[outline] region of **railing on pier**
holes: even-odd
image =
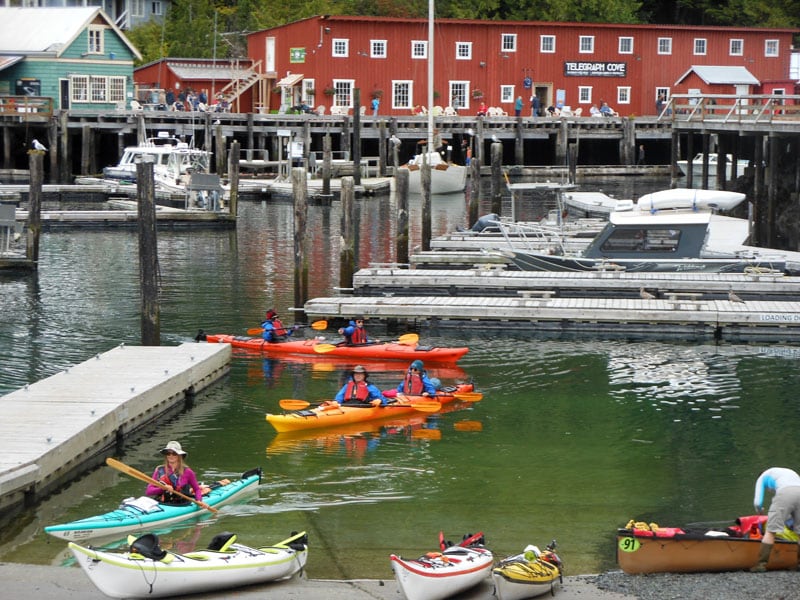
[[[49,97],[23,96],[0,96],[0,115],[8,115],[21,116],[34,114],[38,117],[48,117],[52,116],[54,107],[53,99]]]
[[[744,95],[726,94],[675,94],[666,102],[658,120],[670,120],[675,123],[691,122],[748,123],[768,124],[783,121],[797,123],[800,119],[800,95],[770,94]]]

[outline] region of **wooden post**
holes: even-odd
[[[92,129],[91,125],[86,124],[82,126],[81,160],[80,173],[82,175],[88,175],[92,173],[90,170],[92,146]]]
[[[470,199],[468,213],[468,227],[473,224],[479,219],[479,213],[481,197],[481,188],[480,183],[481,177],[480,173],[481,163],[480,159],[473,157],[470,163],[470,167],[471,171],[470,176]]]
[[[215,148],[214,153],[216,165],[216,173],[222,177],[225,175],[226,159],[226,140],[223,135],[221,123],[215,126]]]
[[[160,346],[160,309],[158,300],[159,292],[159,275],[157,245],[154,176],[154,167],[151,156],[137,162],[137,186],[139,242],[139,269],[141,293],[141,341],[144,346]]]
[[[203,149],[210,152],[212,149],[212,113],[205,112],[204,115],[204,130],[202,150]]]
[[[59,166],[58,170],[60,183],[72,183],[72,175],[70,163],[71,155],[69,145],[68,111],[62,110],[58,115],[60,133],[58,142],[59,146]]]
[[[251,151],[255,147],[254,136],[254,113],[248,113],[247,116],[247,149]]]
[[[702,151],[703,157],[702,161],[701,184],[702,189],[708,189],[709,169],[709,162],[710,140],[710,134],[703,133],[701,137],[702,141]]]
[[[431,183],[431,167],[429,159],[429,152],[427,148],[423,155],[423,162],[420,169],[421,187],[422,202],[421,227],[421,247],[423,251],[427,251],[431,248],[430,243],[432,234]]]
[[[766,237],[765,244],[766,248],[773,248],[775,241],[775,234],[776,225],[775,220],[777,195],[778,187],[780,182],[779,171],[780,154],[779,149],[780,138],[774,134],[770,134],[768,140],[769,144],[768,153],[768,160],[769,168],[768,172],[767,193]]]
[[[409,170],[406,168],[400,168],[395,170],[395,176],[397,211],[396,261],[397,263],[404,264],[409,263],[409,221],[408,206],[409,184]]]
[[[760,245],[763,235],[760,225],[761,215],[761,203],[764,196],[764,181],[765,173],[763,165],[764,159],[764,148],[765,140],[763,135],[759,135],[754,138],[754,151],[755,173],[753,187],[751,230],[750,244],[755,245]]]
[[[322,195],[327,198],[331,198],[331,182],[330,184],[332,165],[332,142],[330,132],[327,131],[323,137],[323,152],[322,175]]]
[[[341,179],[341,238],[339,284],[340,288],[351,288],[353,283],[353,276],[355,268],[355,262],[356,234],[357,226],[355,222],[354,207],[354,182],[352,177],[346,176]]]
[[[569,125],[567,119],[561,119],[561,121],[556,138],[556,164],[563,165],[565,162],[567,154],[569,134]]]
[[[524,166],[524,143],[523,118],[521,117],[516,118],[515,137],[515,164],[517,165]]]
[[[577,177],[578,144],[575,142],[568,145],[568,183],[573,184],[577,181]]]
[[[687,188],[693,188],[694,184],[693,163],[693,159],[695,154],[694,147],[694,137],[692,132],[687,133],[687,154],[686,152],[687,160],[686,185]]]
[[[501,190],[502,172],[502,162],[503,150],[501,142],[493,142],[491,146],[491,212],[502,215],[502,194]]]
[[[360,169],[361,163],[361,144],[360,95],[360,88],[354,88],[354,105],[353,128],[353,145],[352,152],[354,185],[361,185],[361,173]]]
[[[12,153],[11,149],[12,147],[12,136],[13,130],[9,127],[2,127],[3,137],[3,169],[9,170],[13,168]]]
[[[670,188],[673,189],[677,187],[679,175],[679,171],[677,163],[680,155],[680,135],[677,131],[673,129],[671,135],[671,156],[670,161],[671,165],[670,174],[671,174],[670,181]]]
[[[34,269],[38,269],[39,250],[41,229],[41,200],[43,176],[43,169],[44,151],[38,150],[29,150],[29,167],[30,175],[29,200],[28,233],[26,243],[26,251],[28,260],[32,261]]]
[[[308,298],[308,272],[309,268],[305,253],[305,237],[308,210],[307,205],[308,200],[307,187],[307,173],[305,167],[293,167],[291,172],[294,207],[294,252],[295,256],[294,275],[294,306],[299,307],[304,306]]]
[[[387,147],[386,145],[388,136],[387,134],[386,121],[382,119],[379,122],[379,154],[378,173],[380,177],[385,177],[387,172]]]
[[[239,162],[241,153],[239,141],[235,139],[232,143],[229,158],[229,187],[230,191],[229,198],[229,211],[230,215],[236,217],[238,210],[238,194],[239,174],[240,166]]]
[[[59,182],[58,161],[59,152],[58,151],[58,122],[52,118],[48,124],[47,133],[47,146],[50,160],[49,163],[49,181],[54,184]]]
[[[351,158],[351,150],[350,127],[350,117],[346,115],[342,119],[341,148],[347,158]]]

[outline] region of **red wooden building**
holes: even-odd
[[[515,99],[522,96],[525,115],[530,115],[530,97],[535,93],[543,107],[559,103],[588,113],[591,106],[605,101],[622,115],[654,115],[658,97],[699,89],[708,93],[769,93],[766,88],[794,93],[795,82],[789,79],[793,29],[492,21],[442,19],[435,22],[434,49],[428,47],[428,25],[426,19],[412,19],[339,16],[317,16],[248,35],[248,57],[259,66],[262,79],[254,94],[255,102],[276,110],[303,103],[329,111],[352,109],[354,90],[358,87],[362,105],[370,106],[372,97],[380,97],[379,114],[408,114],[415,106],[427,104],[427,58],[434,51],[434,104],[473,115],[481,101],[513,115]],[[708,82],[696,77],[698,67],[737,67],[735,82],[715,77],[726,69],[712,69],[716,76]]]

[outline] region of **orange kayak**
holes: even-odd
[[[232,346],[274,355],[289,354],[300,354],[350,358],[358,360],[402,360],[410,362],[419,358],[426,363],[452,363],[457,361],[469,351],[468,347],[456,347],[452,348],[425,346],[417,343],[405,344],[389,342],[351,346],[342,345],[329,348],[331,344],[315,339],[299,340],[271,343],[259,337],[237,336],[226,334],[205,334],[205,340],[210,343],[228,343]],[[325,344],[326,350],[324,354],[317,354],[315,346]]]
[[[266,414],[266,420],[280,433],[339,426],[355,423],[384,419],[391,419],[402,415],[413,414],[419,412],[429,412],[426,407],[434,400],[442,405],[457,400],[459,395],[473,392],[474,386],[470,384],[460,384],[452,391],[441,391],[433,398],[418,396],[407,396],[390,405],[375,407],[368,405],[349,406],[345,405],[337,406],[317,406],[302,410],[292,411],[282,414]]]

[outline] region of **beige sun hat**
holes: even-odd
[[[187,452],[183,451],[180,443],[176,441],[169,441],[165,447],[160,451],[163,455],[170,451],[174,452],[182,456],[186,456]]]

